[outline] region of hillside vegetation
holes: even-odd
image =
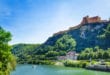
[[[13,45],[12,51],[14,55],[15,54],[18,58],[18,63],[29,63],[33,64],[38,63],[36,64],[43,63],[48,63],[46,64],[50,63],[47,61],[51,60],[54,61],[52,60],[57,60],[57,56],[61,56],[66,55],[67,52],[73,50],[75,50],[76,42],[70,35],[64,34],[66,35],[64,35],[56,41],[54,46],[44,45],[43,45],[35,44],[37,45],[33,44],[19,44]]]
[[[81,25],[74,28],[74,27],[66,31],[64,31],[61,33],[57,33],[55,34],[51,37],[44,43],[40,45],[38,44],[19,44],[13,45],[12,51],[18,58],[18,63],[34,63],[40,64],[40,63],[44,64],[45,63],[49,64],[52,61],[57,60],[57,56],[64,56],[69,51],[73,51],[73,50],[79,53],[78,59],[81,60],[87,60],[91,58],[94,59],[104,58],[109,59],[110,55],[109,51],[110,45],[110,26],[109,22],[101,22],[99,23],[93,23]]]

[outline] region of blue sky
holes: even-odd
[[[99,16],[103,18],[101,19],[108,19],[110,16],[110,0],[0,0],[0,26],[1,26],[5,29],[11,32],[13,36],[11,41],[10,44],[23,43],[42,43],[46,41],[48,37],[52,36],[53,34],[59,31],[67,29],[72,26],[79,24],[82,18],[83,17],[87,15],[91,16],[95,16],[97,15]]]

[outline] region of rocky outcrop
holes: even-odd
[[[92,17],[86,16],[84,17],[83,18],[83,19],[81,23],[82,25],[85,24],[91,23],[95,23],[98,22],[96,23],[103,22],[107,22],[107,20],[101,20],[101,17],[97,16]]]
[[[78,25],[74,27],[71,27],[67,30],[59,32],[56,33],[45,42],[44,45],[49,45],[53,46],[57,40],[58,39],[64,35],[67,34],[72,36],[76,41],[77,42],[76,51],[79,52],[84,49],[88,47],[93,47],[98,46],[102,48],[103,49],[109,48],[110,46],[110,41],[109,43],[107,39],[101,39],[97,37],[102,34],[104,31],[104,30],[110,22],[106,20],[101,20],[101,18],[97,16],[95,17],[89,17],[91,18],[87,17],[84,17],[81,23],[81,24]]]

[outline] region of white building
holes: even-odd
[[[77,58],[78,54],[74,51],[69,51],[66,55],[67,59],[73,60],[77,60]]]
[[[57,59],[60,60],[77,60],[77,58],[78,54],[74,51],[70,51],[65,55],[67,56],[58,56]]]

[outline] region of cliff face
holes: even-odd
[[[44,45],[49,45],[53,46],[57,40],[58,39],[64,35],[64,34],[68,34],[72,36],[76,41],[77,42],[76,51],[79,52],[84,49],[88,47],[93,47],[98,46],[104,49],[108,48],[109,46],[110,48],[110,42],[106,39],[101,39],[97,37],[102,34],[104,31],[104,30],[110,22],[108,21],[104,22],[106,21],[101,21],[99,22],[93,22],[89,23],[79,24],[79,25],[75,27],[71,27],[69,30],[63,31],[56,33],[45,42]]]

